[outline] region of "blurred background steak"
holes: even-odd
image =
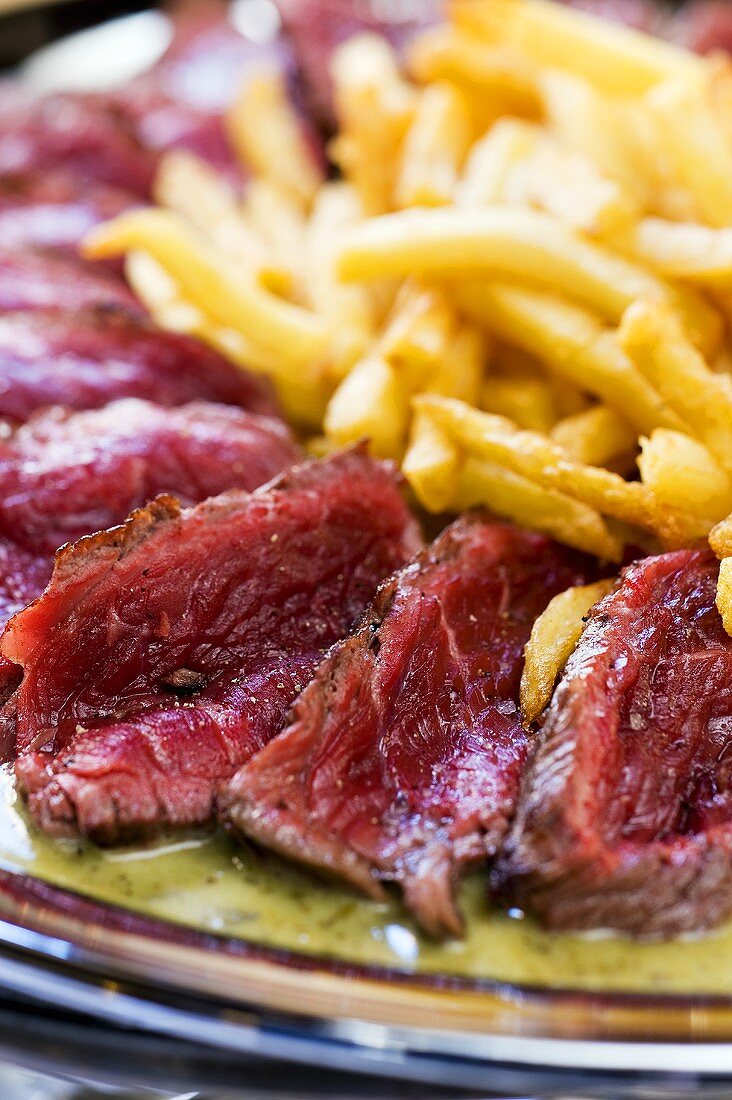
[[[732,641],[724,630],[715,605],[717,563],[708,551],[680,551],[644,560],[627,569],[617,590],[597,606],[547,713],[538,748],[523,782],[516,818],[492,880],[501,897],[532,911],[550,928],[606,928],[644,936],[671,936],[713,927],[732,912],[732,758],[728,749],[732,720]]]
[[[391,468],[354,451],[296,468],[253,496],[232,491],[182,514],[169,498],[160,498],[121,528],[82,540],[57,557],[53,578],[42,598],[11,622],[4,635],[3,655],[24,667],[24,679],[10,704],[17,717],[17,778],[41,827],[56,834],[80,833],[109,844],[174,826],[206,823],[211,816],[215,787],[281,728],[288,706],[308,680],[324,649],[345,634],[373,595],[379,580],[410,556],[420,543],[416,527],[402,500]]]
[[[495,853],[511,815],[528,744],[516,706],[524,646],[536,617],[556,593],[587,578],[591,561],[542,537],[474,514],[453,522],[422,555],[384,584],[355,634],[334,648],[297,702],[288,728],[234,777],[221,800],[221,818],[226,826],[282,853],[338,875],[378,897],[380,880],[397,880],[404,890],[406,904],[426,930],[435,935],[462,932],[454,895],[461,870]]]

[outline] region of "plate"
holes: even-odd
[[[726,977],[732,975],[732,930],[702,943],[633,946],[549,936],[509,918],[496,918],[482,944],[457,946],[437,957],[396,909],[375,910],[337,890],[340,905],[355,907],[366,931],[368,950],[350,949],[331,887],[313,886],[318,905],[331,905],[331,924],[304,901],[292,936],[277,932],[277,889],[294,894],[293,873],[254,854],[216,851],[222,875],[214,905],[202,889],[179,889],[177,899],[151,889],[144,912],[124,904],[124,876],[135,877],[129,863],[168,858],[182,847],[116,854],[115,890],[107,867],[74,876],[74,850],[64,852],[67,874],[44,867],[43,843],[17,810],[5,775],[0,816],[0,979],[7,990],[104,1020],[202,1044],[236,1056],[253,1055],[446,1086],[509,1092],[541,1088],[542,1094],[580,1089],[584,1095],[686,1095],[692,1076],[699,1090],[732,1092],[732,997]],[[164,50],[170,29],[164,16],[147,11],[84,31],[38,52],[23,67],[24,78],[40,90],[109,88],[148,66]],[[268,917],[247,918],[246,906],[233,917],[222,900],[228,884],[237,881],[261,893],[265,880],[274,890]],[[276,32],[276,12],[270,0],[237,0],[234,19],[252,36],[264,38]],[[602,990],[593,987],[592,959],[607,959]],[[691,980],[679,975],[679,959],[690,959]],[[205,837],[190,840],[193,848],[213,843]],[[467,886],[480,906],[479,886]]]

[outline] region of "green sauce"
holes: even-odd
[[[178,835],[151,846],[103,851],[90,845],[49,839],[30,823],[14,793],[11,777],[4,771],[0,777],[0,864],[97,899],[205,931],[239,937],[263,944],[355,962],[537,985],[654,992],[729,993],[732,988],[732,925],[709,937],[665,944],[637,944],[614,938],[592,938],[544,933],[528,919],[514,919],[489,909],[484,900],[484,875],[473,875],[463,886],[461,903],[468,922],[465,940],[438,945],[421,936],[402,908],[396,894],[385,904],[373,903],[289,865],[278,858],[236,846],[219,833]]]

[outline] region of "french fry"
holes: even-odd
[[[540,432],[548,433],[557,418],[557,410],[555,396],[548,381],[537,373],[501,374],[491,372],[486,378],[481,389],[479,405],[484,411],[507,418],[515,422],[519,427]]]
[[[226,127],[230,141],[245,168],[254,170],[258,176],[284,191],[305,208],[309,206],[323,178],[321,166],[316,162],[313,151],[303,133],[302,125],[289,101],[282,74],[277,69],[263,69],[245,80],[240,92],[226,116]]]
[[[409,445],[402,464],[402,470],[415,495],[424,508],[436,514],[447,510],[456,492],[461,461],[459,451],[445,434],[429,416],[418,412],[413,418]]]
[[[682,428],[681,418],[670,411],[658,392],[651,386],[617,344],[612,333],[604,329],[591,314],[557,297],[506,285],[464,284],[452,291],[457,303],[463,313],[508,343],[514,344],[538,359],[552,372],[592,394],[624,415],[639,431],[648,433],[658,426]]]
[[[410,388],[423,383],[427,377],[447,355],[450,340],[456,324],[455,315],[444,296],[438,289],[422,287],[409,281],[403,288],[396,301],[379,344],[380,353],[404,376]]]
[[[180,214],[234,262],[249,272],[257,274],[263,284],[276,293],[285,295],[291,292],[293,284],[293,271],[278,261],[263,239],[248,223],[239,206],[235,191],[219,174],[199,158],[184,150],[174,150],[163,157],[158,168],[154,188],[154,196],[158,204]]]
[[[535,147],[537,138],[535,128],[524,124],[518,119],[502,118],[495,123],[484,137],[472,146],[462,177],[455,188],[454,200],[457,205],[466,206],[483,205],[505,202],[510,175],[515,166],[531,153]]]
[[[340,134],[331,147],[331,154],[342,170],[347,180],[353,183],[368,214],[377,214],[391,209],[394,186],[394,172],[404,136],[412,120],[417,99],[415,90],[402,79],[394,52],[382,37],[370,34],[362,34],[349,39],[336,49],[332,62],[335,106],[340,125]]]
[[[305,219],[300,208],[290,195],[278,186],[265,179],[255,179],[249,183],[241,212],[251,227],[264,242],[278,270],[288,273],[290,282],[289,291],[302,296],[304,277]],[[271,262],[267,270],[273,267]]]
[[[671,508],[717,519],[728,515],[732,510],[732,480],[704,445],[685,434],[666,429],[656,429],[649,438],[641,438],[641,452],[638,462],[642,480],[660,501]]]
[[[373,305],[366,289],[356,284],[345,284],[336,276],[335,259],[341,233],[348,227],[358,223],[362,216],[362,208],[354,189],[346,183],[338,182],[324,185],[317,194],[305,233],[305,263],[306,275],[303,288],[310,306],[334,326],[333,362],[329,365],[335,379],[342,378],[362,355],[375,334],[375,319]]]
[[[498,102],[506,113],[533,116],[538,114],[541,102],[536,69],[517,52],[500,47],[493,47],[476,39],[474,35],[461,33],[442,25],[425,31],[410,44],[407,55],[408,68],[412,76],[421,83],[447,80],[476,91],[484,100]]]
[[[110,258],[140,249],[149,252],[177,283],[186,299],[199,307],[219,325],[239,331],[280,356],[283,361],[300,370],[314,365],[327,356],[331,339],[331,327],[320,317],[274,296],[253,282],[249,285],[235,278],[221,265],[203,240],[199,240],[182,219],[170,212],[159,210],[139,210],[128,213],[91,231],[83,243],[84,256],[94,259]]]
[[[533,625],[530,637],[524,649],[524,665],[520,688],[520,704],[524,723],[529,726],[540,716],[551,699],[555,684],[581,637],[589,611],[614,588],[615,581],[602,580],[592,584],[572,587],[554,597]]]
[[[600,404],[561,420],[552,427],[549,433],[551,439],[576,461],[595,466],[611,466],[635,452],[639,443],[637,433],[617,411],[605,405]]]
[[[614,247],[665,277],[676,278],[714,288],[732,289],[732,226],[716,229],[698,223],[678,222],[649,216],[610,236]]]
[[[477,457],[500,464],[546,488],[571,496],[604,514],[655,533],[670,545],[706,535],[712,523],[685,513],[668,513],[660,508],[657,500],[647,487],[637,482],[629,482],[608,470],[576,462],[569,458],[564,451],[539,434],[517,429],[510,421],[481,412],[463,403],[451,399],[421,395],[413,400],[414,407],[431,416],[461,446]]]
[[[125,258],[124,266],[126,279],[137,296],[153,316],[163,309],[172,305],[180,300],[180,290],[176,282],[160,264],[148,253],[142,250],[128,252]]]
[[[439,82],[430,85],[421,92],[412,123],[405,136],[400,166],[395,186],[395,203],[397,207],[442,205],[451,201],[461,167],[471,144],[472,130],[469,108],[465,98],[456,86],[447,82]]]
[[[638,302],[627,311],[618,335],[622,347],[671,408],[679,413],[697,437],[705,444],[725,470],[732,471],[732,379],[725,375],[714,373],[686,337],[672,311],[655,303]]]
[[[325,435],[343,446],[367,437],[374,453],[382,457],[400,458],[404,448],[408,423],[408,397],[393,367],[381,356],[374,354],[362,359],[341,383],[328,404],[324,419]]]
[[[648,95],[648,102],[658,122],[664,150],[676,182],[691,195],[700,219],[715,227],[725,227],[732,224],[732,150],[722,125],[717,118],[705,86],[698,82],[678,79],[665,82]]]
[[[445,354],[437,364],[429,379],[424,386],[424,392],[456,398],[473,404],[478,401],[482,379],[489,356],[488,341],[482,332],[475,326],[464,324],[459,326],[450,340]]]
[[[628,305],[641,297],[674,302],[683,311],[691,336],[707,347],[720,339],[722,320],[712,309],[690,291],[671,288],[650,273],[601,246],[584,240],[550,216],[530,209],[501,206],[470,208],[452,206],[430,210],[411,209],[365,221],[347,234],[339,258],[339,275],[348,281],[414,274],[452,278],[487,276],[516,280],[563,294],[593,310],[612,323],[618,323]]]
[[[591,82],[605,93],[629,96],[639,95],[670,75],[697,80],[705,64],[688,51],[626,26],[545,0],[452,0],[449,11],[453,24],[461,31],[477,36],[491,43],[505,43],[543,66],[560,66]]]
[[[462,467],[458,477],[458,486],[452,509],[459,512],[478,506],[486,506],[494,513],[521,525],[528,526],[577,549],[593,554],[606,561],[619,561],[622,556],[622,543],[613,535],[604,519],[597,511],[566,495],[544,488],[498,464],[468,457]]]
[[[732,515],[730,515],[715,526],[709,534],[709,542],[712,549],[718,558],[732,557]]]
[[[732,558],[726,556],[720,562],[716,599],[716,605],[720,613],[726,633],[732,636]]]

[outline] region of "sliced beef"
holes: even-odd
[[[548,927],[576,929],[609,928],[640,936],[667,936],[710,928],[732,912],[732,647],[715,606],[717,563],[708,552],[688,550],[646,559],[627,569],[617,590],[596,607],[550,706],[537,751],[523,783],[516,819],[493,878],[495,890],[512,903],[533,911]]]
[[[16,715],[18,781],[40,826],[55,834],[80,833],[109,844],[177,825],[206,823],[211,817],[215,787],[279,730],[289,705],[308,680],[324,649],[346,633],[373,595],[379,580],[416,551],[419,536],[402,500],[391,468],[355,451],[296,468],[277,482],[251,495],[233,491],[182,513],[172,499],[163,497],[131,518],[125,527],[84,539],[57,556],[53,578],[42,598],[11,621],[3,637],[3,655],[24,667],[23,682],[7,708]]]
[[[692,0],[683,6],[671,25],[672,33],[675,39],[685,46],[700,53],[705,54],[721,51],[732,53],[732,8],[727,0]]]
[[[378,898],[382,878],[401,884],[407,904],[428,933],[461,933],[461,920],[453,897],[461,870],[490,856],[502,838],[513,806],[528,744],[516,707],[524,646],[536,617],[556,593],[586,578],[589,561],[539,536],[474,515],[457,520],[419,557],[384,584],[354,635],[334,648],[296,704],[288,728],[234,777],[220,799],[220,816],[225,826],[284,854],[340,876]]]
[[[245,372],[193,339],[157,330],[126,310],[99,308],[64,314],[48,311],[8,313],[0,317],[0,416],[24,422],[38,408],[58,404],[78,409],[96,408],[121,397],[133,396],[172,406],[200,399],[239,405],[257,413],[274,414],[277,409],[269,386],[262,380]]]
[[[122,308],[143,318],[144,311],[122,280],[104,268],[63,256],[52,251],[4,249],[0,243],[0,313],[39,309],[74,310],[96,306],[109,306]]]
[[[282,421],[202,401],[170,410],[135,398],[111,403],[100,410],[73,413],[57,408],[37,415],[0,444],[0,535],[30,550],[51,556],[64,543],[123,521],[129,513],[161,493],[174,494],[183,505],[197,503],[228,488],[255,489],[297,461],[302,454]],[[50,574],[49,561],[44,583]]]
[[[140,201],[138,197],[125,190],[83,181],[66,171],[0,176],[0,241],[4,247],[17,249],[27,246],[50,247],[76,256],[79,242],[88,231],[96,225],[113,218]]]
[[[156,156],[141,145],[122,113],[110,102],[99,96],[91,95],[56,94],[38,97],[17,82],[0,86],[0,176],[45,172],[61,168],[74,175],[86,186],[95,183],[111,185],[143,197],[149,196],[156,164]]]

